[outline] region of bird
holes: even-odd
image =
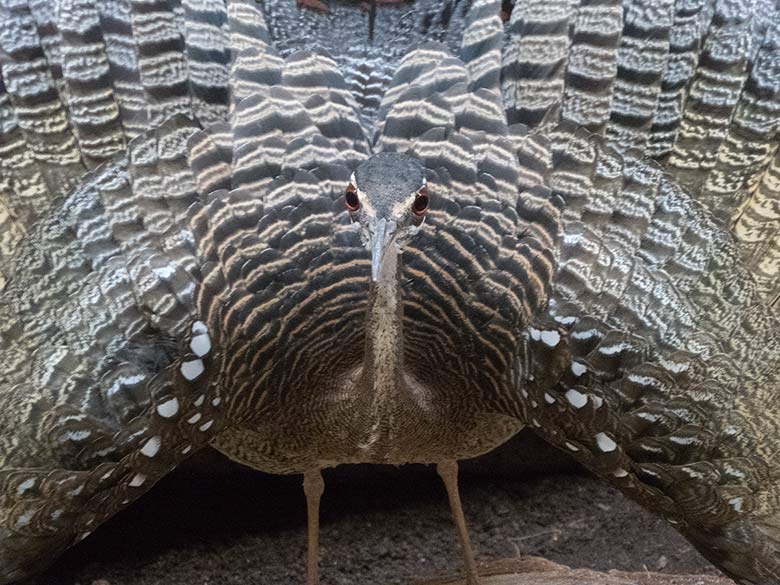
[[[674,137],[666,166],[647,157],[652,141],[636,144],[657,121],[654,114],[633,125],[597,106],[600,98],[628,91],[619,75],[662,91],[680,89],[616,65],[636,26],[621,35],[623,10],[584,4],[580,11],[556,12],[554,4],[516,6],[504,26],[498,1],[472,2],[396,13],[389,45],[342,55],[333,49],[360,20],[340,11],[295,13],[323,27],[301,44],[287,33],[300,23],[283,17],[295,4],[233,2],[204,19],[205,4],[132,3],[133,26],[180,40],[139,45],[150,104],[115,112],[127,150],[89,156],[73,115],[45,140],[19,119],[17,150],[34,161],[53,203],[34,207],[1,268],[6,279],[0,303],[0,582],[10,583],[36,571],[135,499],[207,443],[244,465],[272,472],[303,474],[308,513],[307,583],[318,583],[318,506],[324,490],[320,469],[354,462],[435,464],[448,492],[470,585],[479,581],[457,489],[457,461],[490,450],[526,426],[671,523],[724,572],[745,583],[779,582],[777,424],[777,363],[780,341],[776,309],[733,232],[673,170]],[[26,102],[11,73],[34,48],[53,47],[28,35],[16,53],[8,48],[12,18],[4,20],[2,70],[10,102],[19,115],[42,115],[29,105],[55,101],[56,75],[40,98]],[[155,51],[170,47],[163,63],[186,62],[193,77],[198,59],[215,57],[221,77],[211,85],[180,80],[155,87]],[[596,83],[575,70],[609,38],[614,82]],[[224,51],[184,51],[178,21],[194,40],[209,22]],[[564,61],[529,63],[540,30]],[[84,39],[128,29],[82,18]],[[757,165],[742,198],[771,183],[771,168]],[[111,87],[137,92],[130,65]],[[361,76],[361,58],[385,64],[376,78]],[[715,30],[729,25],[714,6],[708,11]],[[526,100],[535,88],[553,88],[561,94]],[[771,55],[771,38],[745,62],[758,63],[763,47]],[[555,31],[574,40],[562,50],[556,45]],[[23,27],[26,4],[10,6]],[[398,42],[399,28],[423,44]],[[66,18],[75,5],[60,4],[59,19]],[[379,17],[375,40],[391,24]],[[585,32],[600,22],[615,28]]]

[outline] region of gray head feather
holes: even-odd
[[[357,169],[355,173],[356,188],[369,198],[377,217],[384,217],[389,218],[393,208],[399,201],[407,199],[421,188],[425,182],[423,166],[419,160],[413,157],[397,153],[380,153],[363,162]]]

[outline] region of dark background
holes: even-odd
[[[212,451],[159,483],[147,496],[103,526],[32,583],[44,585],[140,585],[304,584],[305,505],[300,476],[272,476],[237,467]],[[718,574],[675,530],[581,470],[563,455],[528,434],[522,434],[492,454],[461,466],[461,494],[478,561],[533,554],[573,567]],[[412,579],[452,573],[460,569],[461,561],[445,492],[433,467],[346,466],[325,472],[326,489],[322,504],[321,537],[321,576],[324,585],[408,583]]]

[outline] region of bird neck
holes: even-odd
[[[383,263],[379,279],[370,285],[369,300],[366,319],[366,336],[363,373],[363,386],[368,392],[371,402],[378,406],[390,397],[397,395],[403,380],[403,333],[402,329],[403,305],[400,284],[400,274],[401,266],[400,255],[391,250]]]

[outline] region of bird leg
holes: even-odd
[[[304,478],[303,485],[307,503],[308,544],[307,559],[307,585],[319,585],[318,563],[319,559],[319,513],[321,497],[324,491],[324,483],[320,469],[316,469],[304,472]]]
[[[479,581],[473,552],[471,546],[467,527],[461,503],[458,486],[458,466],[457,462],[453,460],[437,463],[437,471],[444,483],[448,496],[452,513],[457,529],[465,563],[466,579],[468,585],[479,585]]]

